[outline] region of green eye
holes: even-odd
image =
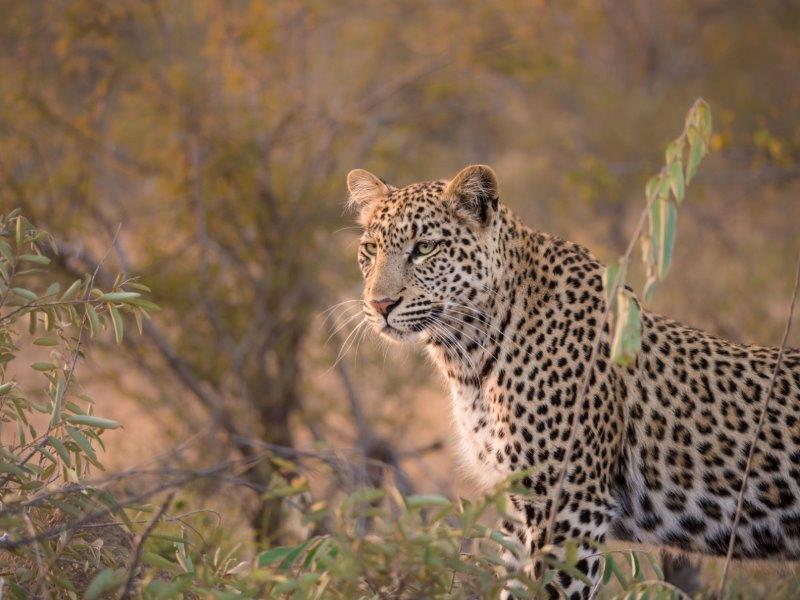
[[[373,257],[377,252],[377,245],[372,242],[366,242],[361,245],[365,253]]]
[[[435,249],[436,245],[434,242],[426,241],[419,241],[415,246],[414,250],[415,254],[424,256],[430,254]]]

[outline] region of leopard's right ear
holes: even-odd
[[[393,188],[387,184],[382,180],[368,171],[361,169],[356,169],[349,172],[347,176],[347,185],[349,192],[349,197],[347,206],[357,211],[359,215],[359,221],[363,224],[367,221],[376,203],[388,197],[389,193]]]

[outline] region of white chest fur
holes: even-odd
[[[469,476],[484,489],[492,488],[505,478],[510,472],[507,461],[503,466],[496,459],[496,454],[499,450],[498,440],[493,438],[498,424],[494,423],[494,415],[487,405],[483,389],[455,384],[451,386],[452,413],[457,435],[458,460]]]

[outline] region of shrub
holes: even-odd
[[[136,280],[119,277],[106,292],[95,285],[96,272],[62,287],[48,267],[51,261],[46,252],[57,252],[52,236],[34,226],[16,211],[0,217],[0,425],[3,429],[0,450],[0,569],[10,597],[48,596],[52,589],[70,597],[83,590],[100,565],[124,566],[132,537],[129,518],[110,492],[92,484],[89,475],[103,467],[97,450],[104,450],[103,432],[121,425],[95,413],[94,401],[82,391],[76,375],[88,341],[109,328],[119,344],[125,334],[125,317],[132,317],[138,328],[156,306],[142,296],[150,290]],[[28,366],[22,363],[28,355],[36,354],[36,361]]]

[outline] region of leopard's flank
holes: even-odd
[[[525,561],[544,544],[549,502],[573,426],[579,428],[559,506],[554,537],[556,548],[572,537],[604,542],[608,536],[713,555],[725,555],[748,452],[777,356],[777,349],[735,344],[645,310],[642,314],[642,344],[633,367],[619,367],[609,359],[608,329],[598,331],[604,310],[603,267],[584,247],[527,227],[500,201],[496,176],[489,167],[469,166],[450,181],[433,181],[396,188],[362,169],[349,173],[350,202],[357,210],[364,230],[357,258],[364,276],[364,310],[375,329],[391,340],[422,343],[448,381],[464,463],[482,486],[491,486],[514,471],[531,470],[524,482],[531,495],[511,499],[523,525],[508,522],[504,530],[525,549],[509,560]],[[738,558],[800,558],[800,352],[791,350],[785,354],[749,480],[735,546]],[[592,579],[597,579],[600,563],[593,546],[582,544],[578,567]],[[591,588],[564,572],[556,580],[569,598],[587,598]],[[599,355],[590,374],[585,372],[596,335],[602,335]],[[585,376],[590,377],[587,396],[575,398]]]

